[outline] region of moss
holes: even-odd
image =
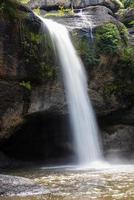
[[[46,18],[51,17],[59,17],[70,16],[74,15],[74,13],[72,9],[65,9],[65,8],[61,6],[61,8],[60,6],[58,11],[53,13],[54,12],[49,12],[45,14],[45,17],[48,17]]]
[[[31,30],[31,26],[30,28],[24,26],[23,29],[23,34],[21,44],[23,48],[22,51],[25,62],[25,70],[27,71],[28,75],[31,79],[31,81],[39,81],[54,80],[56,77],[56,73],[55,58],[53,50],[52,43],[48,34],[47,35],[47,31],[45,34],[37,31],[38,32],[34,32]]]
[[[34,9],[33,8],[33,12],[37,14],[38,15],[40,15],[40,9],[38,8]]]
[[[121,24],[118,26],[118,28],[122,42],[122,44],[126,45],[127,47],[128,44],[129,34],[127,29],[125,25]]]
[[[125,8],[132,7],[130,8],[134,8],[134,1],[132,0],[121,0],[121,1],[123,4]]]
[[[120,102],[125,104],[126,105],[133,105],[134,101],[134,84],[133,80],[134,74],[134,52],[133,48],[128,47],[124,49],[118,61],[113,68],[114,79],[112,83],[110,83],[104,87],[104,95],[108,97],[114,94],[120,101]]]
[[[125,26],[123,25],[116,26],[116,25],[109,23],[111,24],[106,24],[96,31],[96,48],[99,55],[110,56],[110,55],[115,56],[117,60],[116,63],[112,64],[112,67],[114,80],[109,83],[109,84],[105,85],[103,89],[103,93],[105,97],[110,98],[111,95],[115,95],[121,103],[123,103],[126,105],[132,105],[134,102],[134,85],[133,81],[134,73],[134,50],[133,48],[129,46],[128,39],[128,32]]]
[[[130,22],[126,22],[125,24],[127,28],[133,28],[134,26],[134,20]]]
[[[86,37],[88,36],[83,34],[83,33],[74,32],[73,31],[72,36],[73,43],[76,49],[78,54],[82,59],[85,65],[89,70],[89,66],[90,66],[90,70],[95,64],[96,66],[99,62],[99,59],[96,53],[96,51],[94,47],[94,45],[91,39],[92,38]]]
[[[108,23],[98,28],[97,29],[95,34],[96,42],[96,46],[99,54],[109,54],[114,55],[121,51],[120,50],[122,45],[121,40],[120,33],[116,25],[111,23]]]
[[[26,89],[30,91],[32,88],[30,81],[24,82],[26,81],[22,81],[20,84],[20,86],[21,86]]]
[[[26,4],[30,2],[30,0],[17,0],[21,3]]]
[[[27,13],[22,12],[18,9],[20,4],[15,0],[1,0],[0,3],[0,17],[4,19],[4,20],[8,20],[17,22],[19,19],[19,21],[25,18],[26,14]]]

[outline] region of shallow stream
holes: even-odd
[[[46,195],[29,196],[25,197],[24,196],[12,197],[0,197],[0,200],[95,200],[134,200],[134,165],[119,165],[117,166],[112,166],[105,169],[91,169],[87,170],[75,169],[71,167],[67,168],[63,167],[64,168],[45,168],[24,170],[20,170],[16,172],[10,172],[10,174],[29,178],[34,179],[35,182],[43,184],[49,191],[50,193]]]

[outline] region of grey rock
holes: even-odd
[[[106,131],[104,132],[103,133],[103,140],[105,153],[109,156],[109,154],[113,154],[113,156],[117,156],[117,154],[123,157],[127,157],[129,156],[133,158],[134,148],[134,144],[133,146],[134,140],[134,126],[122,125],[116,125],[108,127]]]
[[[64,6],[66,8],[73,6],[75,8],[83,8],[89,6],[102,5],[107,7],[114,11],[117,11],[120,7],[121,6],[119,2],[118,4],[118,1],[112,0],[113,1],[107,0],[39,0],[37,1],[31,0],[29,4],[28,4],[30,8],[35,8],[39,7],[47,10],[48,9],[53,10],[51,9],[56,9],[58,5],[59,7],[60,5]]]
[[[124,13],[120,14],[120,12],[118,13],[117,14],[118,19],[122,22],[124,23],[128,23],[134,20],[134,8],[128,8],[130,9],[126,9],[122,11]]]
[[[65,25],[69,28],[73,30],[74,29],[85,29],[85,28],[89,29],[92,24],[92,28],[94,28],[103,25],[104,23],[115,22],[113,23],[118,23],[116,19],[113,16],[113,15],[112,11],[104,6],[92,6],[90,7],[89,7],[82,9],[83,15],[85,17],[80,17],[82,16],[78,13],[77,12],[74,16],[64,17],[55,17],[54,20]]]
[[[38,185],[31,180],[26,178],[14,176],[10,176],[1,174],[0,177],[0,196],[22,196],[20,195],[26,196],[31,195],[44,194],[48,193],[48,190],[42,186],[40,185]]]
[[[32,89],[30,100],[30,106],[28,111],[29,115],[30,113],[39,112],[51,109],[53,107],[54,107],[58,110],[56,111],[61,113],[62,114],[68,113],[67,112],[67,106],[65,94],[65,91],[63,87],[63,84],[57,81],[56,82],[50,83],[36,87],[33,91]]]

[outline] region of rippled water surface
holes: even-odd
[[[94,200],[92,199],[99,200],[134,200],[134,166],[125,165],[127,166],[120,166],[112,167],[104,170],[84,170],[62,169],[44,169],[22,172],[14,173],[17,175],[23,176],[34,179],[36,183],[40,183],[44,185],[50,192],[50,194],[44,195],[24,197],[6,197],[0,198],[2,200],[74,200]]]

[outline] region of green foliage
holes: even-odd
[[[21,86],[30,91],[32,88],[30,81],[27,82],[23,81],[20,83],[20,87]]]
[[[125,8],[131,7],[129,8],[134,8],[134,1],[132,0],[121,0],[121,1],[123,4]]]
[[[123,44],[127,46],[128,42],[129,36],[128,30],[125,25],[122,24],[118,26],[118,28],[122,42]]]
[[[130,64],[130,63],[134,63],[134,49],[131,47],[126,47],[128,48],[124,48],[124,50],[122,54],[121,59],[125,62],[126,62]]]
[[[17,18],[17,15],[18,17],[16,10],[17,12],[17,4],[15,0],[1,0],[0,5],[0,15],[4,17],[5,19],[5,17],[9,17],[11,20],[15,18]]]
[[[18,0],[20,3],[26,4],[31,0]]]
[[[33,12],[34,12],[38,15],[40,15],[40,9],[38,8],[34,9],[33,8]]]
[[[118,28],[115,24],[109,23],[108,23],[106,24],[101,27],[99,27],[96,31],[96,35],[95,33],[96,39],[96,46],[99,54],[109,54],[114,55],[119,53],[122,48],[122,42],[121,40],[124,35],[125,38],[123,30],[127,31],[124,28],[124,26],[120,31]]]
[[[134,25],[134,20],[128,23],[129,28],[130,27],[133,27]]]
[[[99,63],[99,60],[95,50],[93,46],[91,45],[94,45],[89,42],[91,42],[89,38],[86,36],[82,35],[82,36],[77,33],[77,32],[73,32],[75,33],[72,33],[72,37],[73,43],[75,47],[76,48],[79,55],[82,59],[85,65],[86,66],[90,66],[88,65],[92,66],[95,65]]]
[[[60,6],[58,11],[54,13],[50,12],[46,13],[45,16],[46,17],[61,17],[70,15],[74,15],[74,13],[72,9],[66,9],[62,6]]]
[[[55,66],[54,57],[55,59],[52,49],[52,43],[48,34],[41,33],[31,31],[31,30],[25,27],[23,27],[23,37],[22,35],[23,40],[22,40],[21,44],[23,47],[23,54],[25,62],[26,69],[29,74],[28,74],[32,81],[36,80],[40,81],[45,80],[51,80],[55,79],[56,75],[56,70],[54,64]]]
[[[104,87],[104,94],[105,96],[109,96],[113,94],[117,96],[122,103],[124,102],[125,104],[132,105],[134,102],[134,84],[133,80],[134,76],[134,49],[130,47],[125,47],[118,61],[114,67],[113,68],[114,77],[114,81]]]
[[[72,9],[66,9],[62,6],[60,6],[58,12],[60,16],[71,15],[75,14],[74,13]]]
[[[23,13],[25,12],[21,12],[18,8],[19,4],[18,1],[14,0],[1,0],[0,3],[0,14],[1,18],[12,21],[16,21],[17,22],[23,19],[25,19],[23,18],[27,15]]]

